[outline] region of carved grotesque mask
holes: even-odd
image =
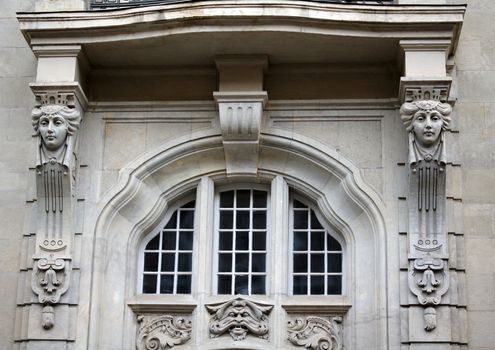
[[[46,148],[51,151],[56,151],[64,144],[67,137],[68,131],[68,124],[66,120],[62,117],[56,114],[48,114],[42,116],[39,121],[39,132],[43,140],[43,142]]]
[[[415,113],[412,121],[413,131],[415,135],[416,140],[419,144],[421,146],[425,148],[431,147],[433,145],[438,141],[443,126],[443,122],[442,115],[438,111],[429,109],[424,109],[426,110],[421,110]]]

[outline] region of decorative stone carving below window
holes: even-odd
[[[297,318],[288,322],[288,340],[293,344],[299,346],[303,346],[308,349],[317,350],[342,350],[342,317],[338,316],[330,317],[329,318],[323,317],[309,316],[304,319],[302,318]]]
[[[230,336],[236,341],[240,341],[245,339],[248,333],[250,333],[263,339],[267,339],[269,331],[269,322],[268,315],[274,306],[250,301],[240,297],[222,303],[206,305],[207,310],[213,315],[210,321],[210,337],[215,338],[220,336],[229,331]]]
[[[183,344],[190,339],[192,330],[191,321],[179,316],[175,316],[165,315],[161,316],[153,315],[142,316],[142,315],[138,317],[138,322],[141,323],[137,339],[136,346],[137,350],[163,350],[172,348],[177,345]]]

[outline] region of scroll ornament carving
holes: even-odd
[[[206,305],[207,309],[212,316],[210,322],[210,338],[216,338],[228,332],[235,341],[239,341],[244,340],[249,333],[264,339],[268,339],[269,327],[269,322],[268,315],[274,306],[266,305],[254,302],[239,297],[232,300],[218,304]]]
[[[156,315],[138,316],[138,322],[141,324],[138,335],[136,345],[137,350],[163,350],[172,348],[177,345],[183,344],[188,341],[191,337],[192,328],[190,320],[187,320],[183,317],[167,315],[156,316]]]
[[[288,322],[288,340],[293,344],[297,346],[303,346],[308,349],[317,350],[340,350],[343,348],[342,341],[342,317],[336,316],[326,318],[322,317],[311,316],[304,318],[297,318]]]

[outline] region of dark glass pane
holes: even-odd
[[[242,294],[247,295],[248,293],[248,276],[246,275],[238,275],[234,277],[236,278],[235,279],[234,294]]]
[[[178,276],[177,285],[177,293],[180,294],[189,294],[191,291],[191,276],[189,275],[180,275]]]
[[[266,211],[253,211],[253,224],[252,228],[257,229],[265,229],[266,227]]]
[[[325,265],[324,258],[324,254],[311,254],[311,272],[324,272]]]
[[[232,255],[230,254],[219,254],[219,272],[231,272],[232,268]]]
[[[297,273],[300,272],[308,272],[307,259],[307,254],[294,254],[293,267],[293,272]]]
[[[222,192],[220,195],[220,207],[223,208],[231,208],[233,207],[234,197],[234,191],[228,191],[226,192]]]
[[[264,232],[253,232],[253,243],[252,241],[253,246],[253,250],[257,251],[262,250],[266,250],[266,233]]]
[[[325,246],[324,242],[325,238],[325,232],[311,232],[311,250],[314,251],[323,251],[325,250]]]
[[[161,275],[160,286],[160,293],[163,294],[171,294],[173,293],[173,289],[174,277],[173,275]]]
[[[262,254],[252,254],[252,272],[265,272],[266,270],[266,257],[265,253],[260,253]]]
[[[177,211],[173,213],[173,214],[164,228],[167,229],[175,229],[176,227],[177,221]]]
[[[249,248],[249,232],[239,231],[237,231],[236,234],[236,242],[235,247],[236,245],[236,250],[248,250]]]
[[[266,208],[266,205],[267,193],[264,191],[253,190],[253,207],[256,208]]]
[[[294,213],[294,228],[297,229],[307,229],[308,227],[308,211],[304,210],[304,211],[299,210],[295,210]]]
[[[220,213],[220,229],[232,229],[233,227],[233,212],[229,210],[221,210]]]
[[[191,231],[181,231],[179,234],[179,250],[192,250],[193,248],[193,232]]]
[[[252,276],[251,285],[252,294],[265,294],[265,281],[266,277],[264,276]]]
[[[294,232],[294,236],[293,249],[295,251],[304,251],[308,250],[308,237],[307,232]]]
[[[327,285],[328,283],[327,290],[327,294],[331,295],[340,294],[342,293],[342,277],[340,276],[328,276],[327,279]]]
[[[311,276],[311,293],[312,295],[323,294],[325,293],[324,278],[324,276]]]
[[[158,250],[159,248],[159,244],[160,234],[158,234],[151,240],[150,240],[146,246],[145,250]]]
[[[145,253],[144,256],[144,271],[157,271],[158,269],[158,253]]]
[[[141,292],[148,294],[154,294],[156,293],[157,281],[157,275],[144,275],[143,278],[143,291]]]
[[[187,272],[193,271],[192,270],[192,253],[181,253],[180,255],[179,253],[178,266],[178,271]]]
[[[175,261],[175,254],[173,253],[164,253],[165,254],[162,254],[161,270],[162,272],[169,271],[174,271]]]
[[[250,204],[250,190],[238,190],[237,193],[237,201],[236,199],[237,208],[249,208]]]
[[[295,207],[293,208],[307,208],[307,206],[299,201],[298,200],[294,200],[293,206]]]
[[[186,210],[188,211],[181,211],[180,214],[180,228],[183,229],[191,229],[193,228],[194,220],[194,211],[190,210]]]
[[[232,250],[233,244],[233,233],[229,231],[225,232],[220,232],[219,235],[219,249],[222,250]]]
[[[239,253],[235,254],[235,256],[236,260],[235,261],[235,272],[248,272],[249,268],[249,254],[247,253]]]
[[[175,250],[176,248],[176,231],[168,232],[170,231],[165,231],[163,232],[162,249],[165,250]]]
[[[249,229],[249,220],[250,212],[246,210],[240,210],[236,212],[236,228],[239,229]]]
[[[231,294],[232,278],[230,275],[219,275],[218,278],[218,294]]]
[[[342,255],[339,253],[335,254],[327,254],[327,272],[342,272]]]
[[[195,208],[195,200],[191,201],[182,206],[184,208]]]
[[[332,251],[342,251],[340,243],[334,238],[332,236],[328,235],[327,240],[327,250]]]
[[[323,228],[316,216],[314,211],[312,209],[311,211],[311,228],[314,229],[323,229]]]
[[[307,293],[307,276],[294,276],[293,283],[293,294],[296,295],[306,295]]]

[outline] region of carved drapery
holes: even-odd
[[[154,350],[159,349],[163,350],[173,348],[174,346],[183,344],[189,340],[191,336],[192,328],[191,321],[181,316],[161,315],[142,315],[137,318],[140,326],[137,338],[136,345],[137,350]]]
[[[446,153],[444,131],[449,128],[451,120],[450,116],[452,109],[450,105],[443,102],[446,98],[446,89],[424,88],[409,89],[406,94],[407,101],[402,105],[400,112],[402,120],[409,132],[409,255],[408,282],[410,291],[416,296],[419,304],[424,306],[424,329],[429,332],[436,328],[436,311],[434,307],[440,304],[443,296],[448,291],[449,282],[447,238],[445,222]]]
[[[325,317],[309,316],[304,318],[296,318],[288,322],[288,340],[293,344],[297,346],[303,346],[307,349],[318,350],[342,350],[342,316]]]
[[[76,135],[81,119],[81,114],[77,107],[75,94],[50,91],[36,94],[37,103],[32,113],[32,124],[37,138],[36,159],[36,180],[38,209],[37,220],[36,250],[33,260],[32,290],[37,294],[39,303],[43,304],[42,319],[42,326],[46,329],[52,328],[55,324],[55,310],[53,306],[59,302],[63,294],[68,291],[71,273],[71,246],[73,202],[76,166],[75,152],[76,146]]]
[[[269,327],[269,320],[268,316],[273,306],[250,301],[239,297],[223,303],[206,305],[207,309],[211,315],[209,330],[211,338],[216,338],[228,332],[235,341],[239,341],[244,340],[249,333],[264,339],[268,339]]]

